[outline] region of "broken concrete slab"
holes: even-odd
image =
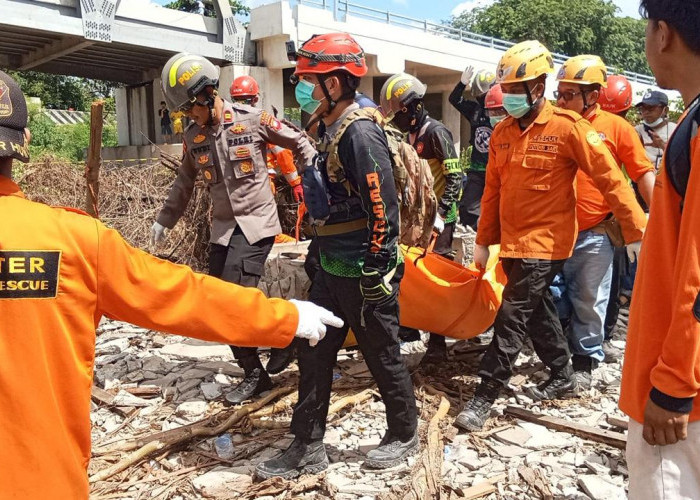
[[[578,483],[586,494],[590,496],[592,500],[626,500],[627,497],[624,489],[606,478],[596,475],[584,475],[579,477]]]

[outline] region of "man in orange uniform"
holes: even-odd
[[[503,106],[510,116],[496,126],[492,135],[481,217],[477,231],[474,259],[478,267],[485,268],[489,255],[488,245],[500,244],[500,254],[508,280],[494,325],[494,337],[482,360],[479,373],[482,379],[473,397],[456,419],[455,424],[470,431],[481,429],[499,392],[508,382],[516,359],[528,335],[539,357],[550,369],[550,377],[545,383],[531,390],[534,400],[553,399],[577,393],[577,385],[570,362],[570,354],[549,288],[555,275],[561,271],[565,260],[571,255],[577,235],[575,177],[578,167],[589,173],[620,221],[627,242],[638,242],[642,236],[646,218],[636,202],[633,191],[595,130],[577,114],[555,108],[544,98],[546,75],[554,69],[550,52],[538,41],[526,41],[511,47],[502,57],[497,68],[497,78],[503,91]]]
[[[278,171],[281,171],[287,181],[292,188],[294,198],[297,203],[303,201],[303,189],[301,185],[301,178],[298,173],[294,160],[292,152],[289,150],[273,144],[267,144],[267,163],[273,195],[276,191],[274,184]],[[236,78],[232,83],[230,89],[230,95],[233,101],[252,106],[255,106],[259,100],[259,86],[256,80],[250,76],[242,76]]]
[[[605,357],[603,350],[605,320],[610,294],[613,271],[614,249],[613,243],[606,233],[606,226],[612,216],[611,211],[592,179],[579,169],[576,175],[577,220],[579,232],[572,256],[565,263],[561,274],[557,276],[557,288],[561,293],[561,299],[557,303],[560,318],[566,327],[574,370],[580,390],[590,390],[592,383],[592,371]],[[562,66],[557,76],[558,89],[555,95],[559,107],[577,113],[590,122],[612,154],[620,168],[624,165],[629,177],[636,182],[643,198],[649,205],[655,179],[654,167],[649,160],[635,130],[625,119],[602,110],[597,103],[602,88],[607,86],[607,69],[600,57],[593,55],[580,55],[568,59]],[[634,262],[633,253],[629,261]]]
[[[660,87],[680,91],[686,110],[668,144],[656,182],[648,227],[633,294],[621,386],[620,408],[630,416],[626,455],[630,475],[629,498],[635,500],[700,499],[700,298],[700,134],[700,31],[700,3],[683,0],[641,0],[641,11],[648,20],[646,31],[646,53],[648,61]]]
[[[29,161],[26,99],[14,81],[0,70],[0,213],[4,214],[0,228],[0,369],[0,498],[30,500],[50,498],[76,500],[88,498],[87,466],[90,456],[90,398],[93,374],[95,329],[103,315],[149,328],[224,343],[253,346],[263,344],[282,348],[289,344],[295,334],[316,343],[325,335],[325,324],[341,326],[343,322],[327,311],[310,303],[268,299],[257,289],[230,284],[216,278],[193,273],[188,267],[169,263],[129,246],[116,231],[107,228],[95,219],[68,209],[57,209],[26,200],[18,186],[11,180],[12,160]]]

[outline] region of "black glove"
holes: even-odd
[[[367,271],[363,270],[360,280],[360,289],[363,297],[366,301],[373,302],[378,302],[390,296],[393,292],[393,288],[390,283],[391,280],[396,271],[396,267],[390,271],[390,272],[383,276],[377,271]]]

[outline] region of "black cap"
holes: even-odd
[[[664,93],[660,91],[647,90],[643,96],[642,101],[635,105],[638,106],[643,105],[656,106],[662,105],[664,106],[668,106],[668,96]]]
[[[0,70],[0,157],[11,157],[24,162],[29,162],[29,148],[25,141],[24,129],[27,125],[28,115],[26,102],[23,94],[15,80]]]

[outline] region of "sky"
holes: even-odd
[[[494,0],[466,0],[462,1],[452,0],[349,0],[353,3],[391,12],[420,19],[426,19],[436,22],[447,20],[453,15],[458,15],[465,10],[473,9],[474,7],[488,5]],[[639,0],[612,0],[620,9],[620,15],[639,18],[638,10]],[[264,3],[268,3],[272,0],[243,0],[247,5],[254,6]]]

